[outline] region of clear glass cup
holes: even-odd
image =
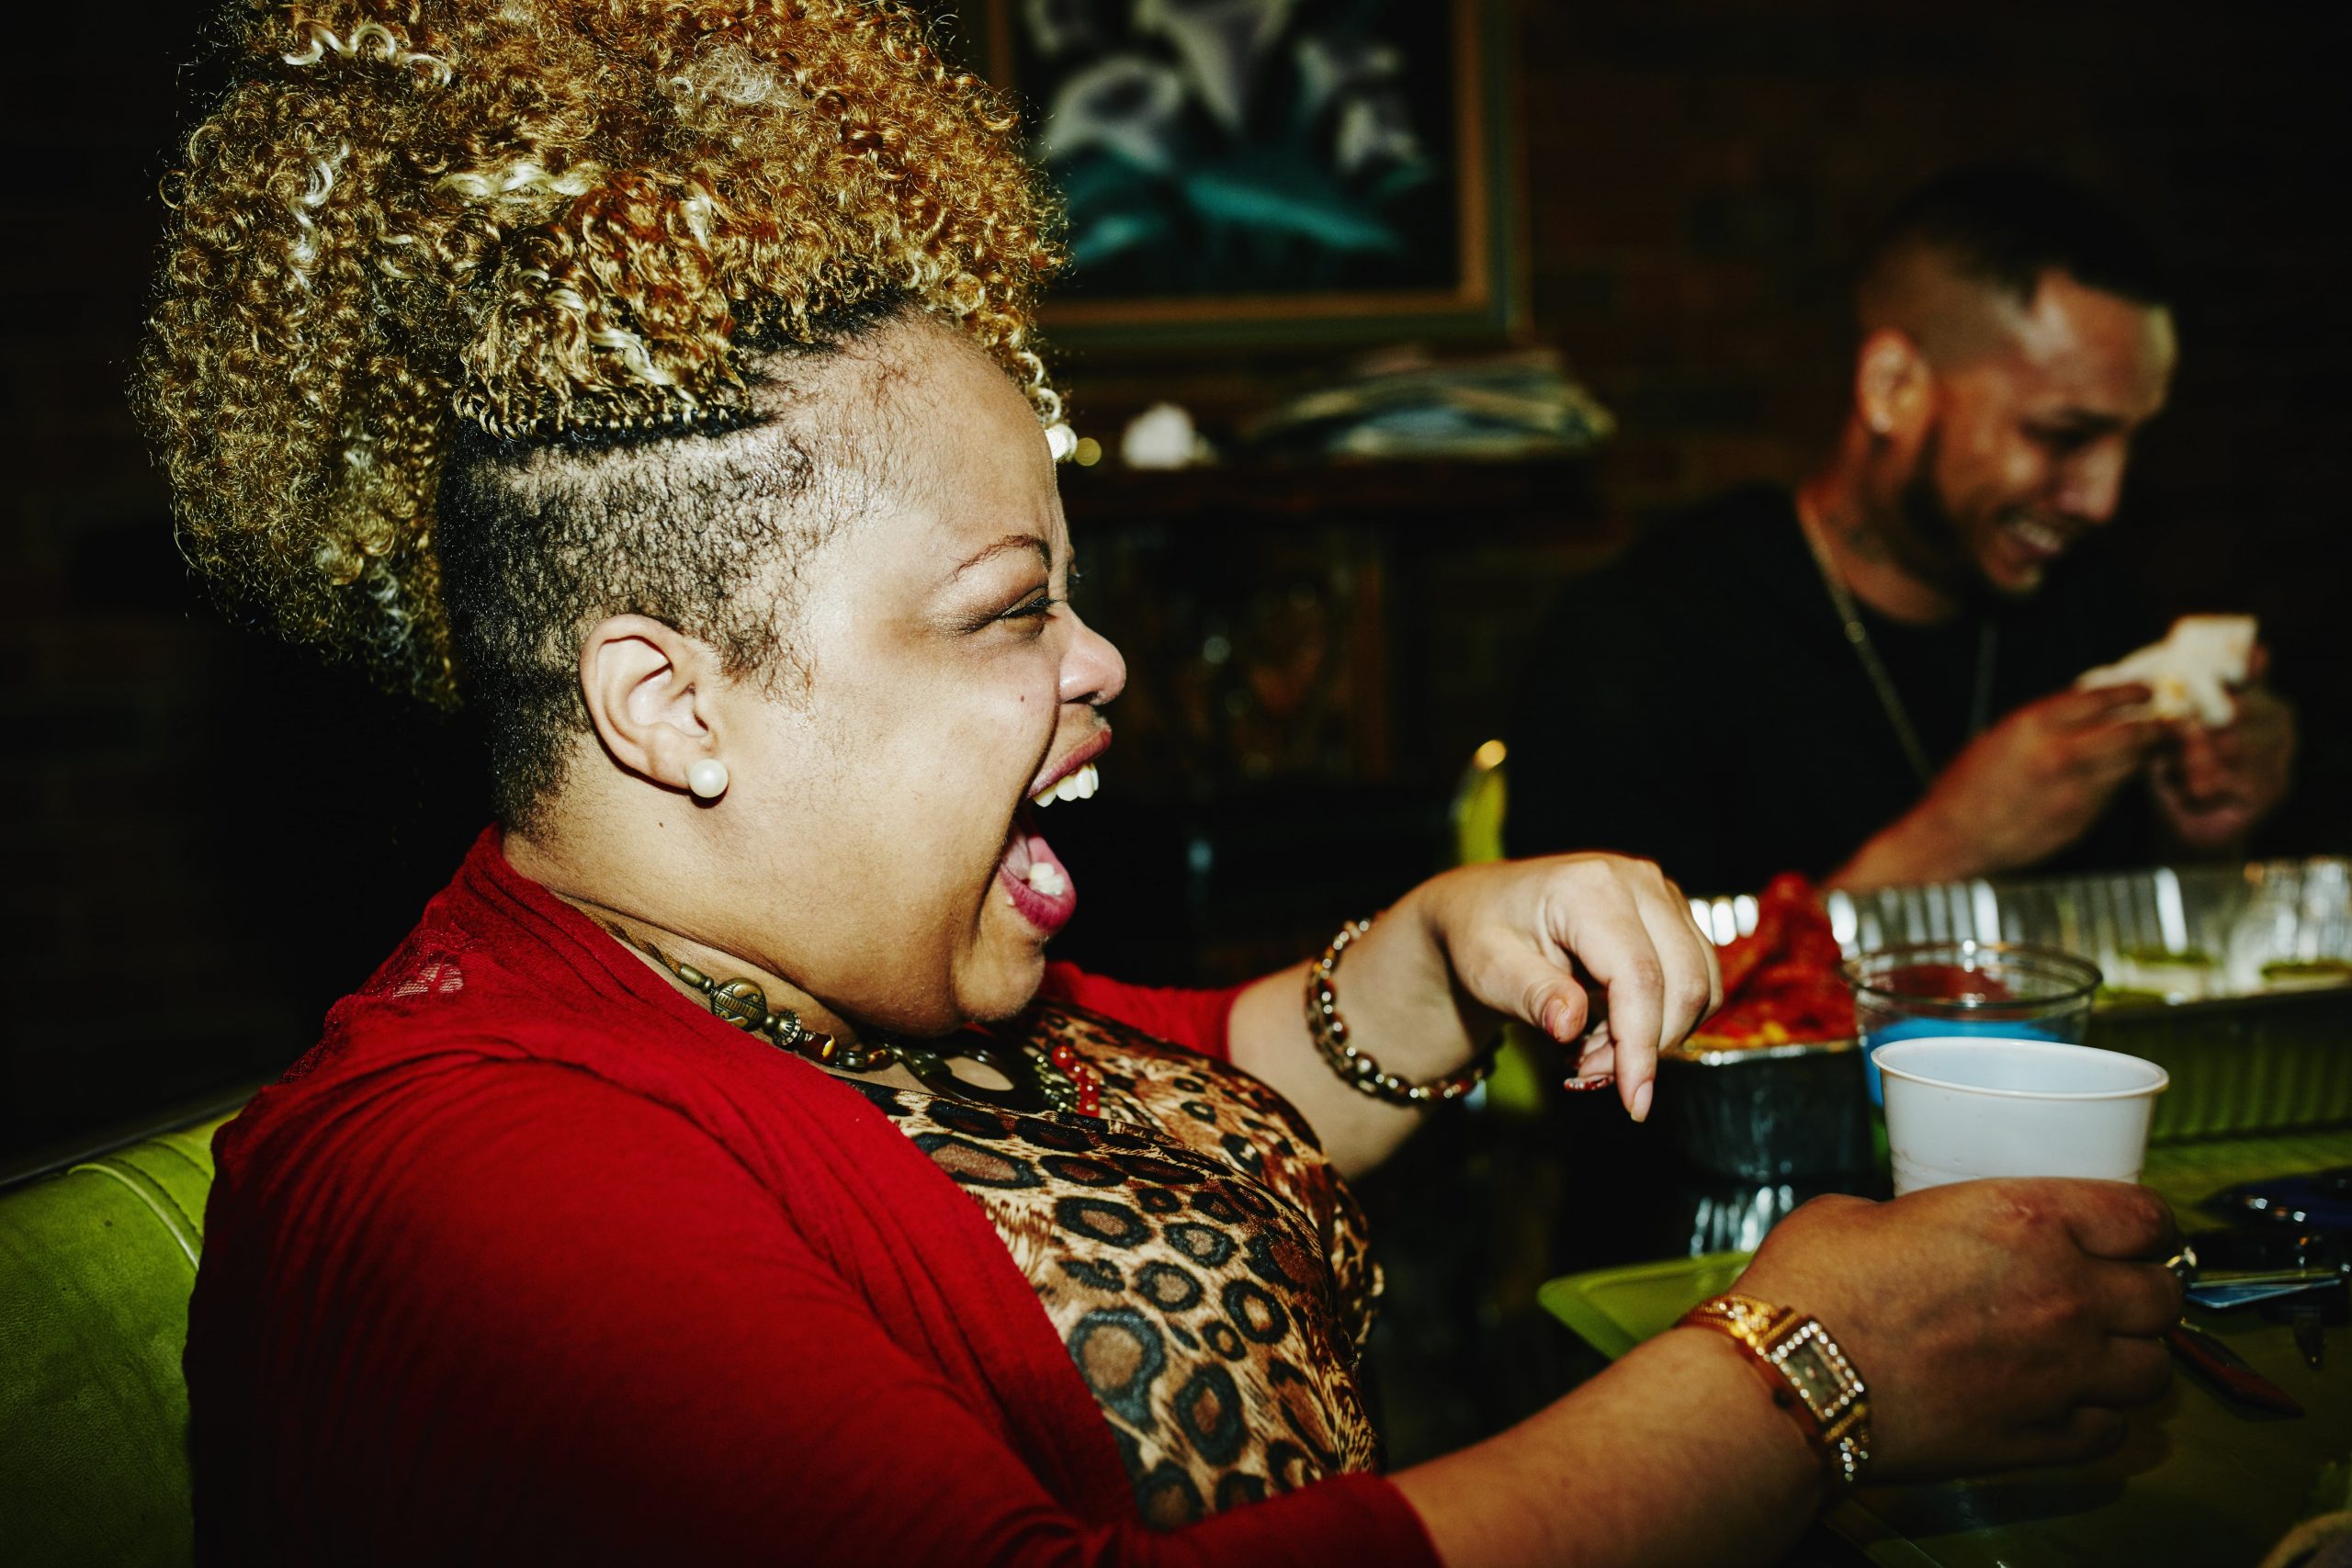
[[[1857,1031],[1862,1045],[1871,1103],[1883,1105],[1883,1088],[1873,1056],[1879,1046],[1907,1038],[1978,1036],[2080,1044],[2102,974],[2091,961],[2061,950],[2010,943],[1959,940],[1903,945],[1860,954],[1842,966],[1855,997]]]

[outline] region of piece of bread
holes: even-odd
[[[2236,707],[2230,689],[2246,681],[2259,626],[2255,617],[2241,615],[2191,615],[2177,619],[2164,641],[2143,648],[2113,664],[2086,672],[2075,683],[2079,690],[2137,682],[2152,687],[2153,699],[2134,715],[2169,720],[2194,719],[2210,728],[2223,728],[2234,720]]]

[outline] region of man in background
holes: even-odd
[[[1864,257],[1854,297],[1860,330],[1849,406],[1833,452],[1797,490],[1746,489],[1652,533],[1614,566],[1572,584],[1542,626],[1510,737],[1508,845],[1514,855],[1587,846],[1648,854],[1693,892],[1750,889],[1788,869],[1849,887],[2232,854],[2287,791],[2294,739],[2291,711],[2258,683],[2237,692],[2233,719],[2219,729],[2146,717],[2146,686],[2074,691],[2073,681],[2159,635],[2098,560],[2071,558],[2115,515],[2132,441],[2164,406],[2177,354],[2166,286],[2150,246],[2130,223],[2082,188],[2030,169],[1978,169],[1945,175],[1903,202]]]

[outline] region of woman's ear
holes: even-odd
[[[664,787],[706,795],[703,786],[718,776],[707,764],[719,762],[714,697],[723,678],[717,650],[660,621],[643,615],[627,615],[603,620],[590,630],[582,646],[579,677],[582,695],[591,723],[608,753],[626,770]]]

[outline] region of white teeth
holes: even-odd
[[[1026,881],[1035,890],[1048,897],[1058,897],[1068,890],[1068,881],[1057,867],[1049,863],[1040,861],[1033,863],[1026,874]]]
[[[2064,538],[2055,531],[2026,519],[2016,519],[2009,524],[2010,528],[2030,546],[2039,550],[2054,552],[2064,547]]]
[[[1095,765],[1090,762],[1074,771],[1032,797],[1033,805],[1042,807],[1057,801],[1091,798],[1099,787],[1099,773]]]

